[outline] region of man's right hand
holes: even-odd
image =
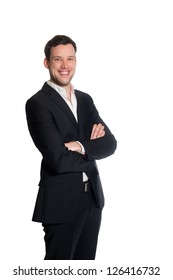
[[[97,138],[103,137],[105,134],[104,126],[100,123],[98,124],[94,124],[92,130],[90,139],[93,140]]]

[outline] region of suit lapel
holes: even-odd
[[[71,110],[67,104],[61,96],[51,87],[46,83],[45,83],[42,88],[43,92],[47,95],[49,99],[51,99],[52,102],[56,103],[56,104],[59,108],[61,110],[68,116],[76,127],[78,127],[78,124]]]
[[[85,139],[86,137],[84,130],[84,125],[86,121],[85,111],[86,107],[85,99],[83,97],[76,89],[75,92],[77,100],[77,114],[78,118],[79,134],[79,139]]]

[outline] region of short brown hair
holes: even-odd
[[[58,45],[63,45],[72,44],[72,45],[74,48],[75,52],[77,51],[77,47],[75,42],[69,37],[64,35],[58,35],[54,36],[51,40],[49,40],[45,46],[44,51],[45,55],[48,60],[50,59],[50,55],[51,49],[52,47],[56,47]]]

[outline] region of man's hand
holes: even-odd
[[[97,138],[103,137],[105,134],[104,126],[100,123],[98,124],[94,124],[92,130],[90,139],[93,140]]]
[[[66,143],[64,143],[64,144],[66,148],[67,146],[68,150],[74,151],[80,153],[82,152],[82,148],[80,144],[78,143],[80,142],[74,141]]]

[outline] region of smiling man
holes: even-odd
[[[72,44],[68,44],[66,45],[59,45],[51,48],[51,53],[45,48],[46,53],[46,57],[44,61],[44,63],[45,67],[49,69],[50,77],[51,81],[56,84],[62,87],[64,87],[69,96],[69,100],[70,98],[70,82],[74,75],[76,67],[76,57],[75,50]]]
[[[45,260],[91,260],[95,259],[97,243],[101,220],[101,214],[104,203],[104,197],[96,160],[105,158],[113,154],[116,148],[117,143],[115,138],[107,126],[100,117],[91,97],[87,94],[75,89],[71,83],[76,67],[76,44],[72,39],[64,35],[58,35],[49,40],[45,47],[45,54],[44,65],[49,70],[50,78],[43,86],[41,90],[31,97],[26,104],[26,112],[28,127],[32,138],[42,157],[39,187],[37,198],[33,215],[33,221],[42,223],[45,234],[45,243],[46,249]]]

